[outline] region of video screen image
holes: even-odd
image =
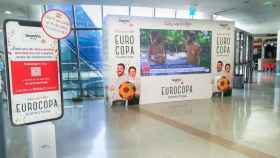
[[[174,30],[152,29],[140,29],[141,68],[141,75],[144,76],[175,75],[179,74],[202,73],[210,73],[211,61],[212,31],[194,30]]]

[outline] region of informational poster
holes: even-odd
[[[60,72],[60,62],[58,44],[58,40],[51,38],[45,34],[43,30],[40,26],[40,22],[35,22],[11,20],[5,22],[5,26],[4,30],[5,36],[6,56],[8,75],[8,86],[11,120],[14,125],[22,125],[57,119],[63,116],[62,94]]]
[[[216,70],[214,66],[219,58],[216,55],[217,51],[222,52],[223,46],[217,42],[222,35],[230,38],[229,49],[232,49],[233,43],[234,24],[230,22],[223,22],[203,20],[170,19],[162,18],[128,17],[124,16],[107,16],[104,29],[105,77],[106,79],[108,104],[114,105],[114,101],[121,102],[129,100],[135,96],[139,99],[139,104],[143,104],[176,101],[211,98],[214,85],[214,78]],[[135,83],[128,79],[130,75],[129,69],[131,66],[135,67],[137,82],[130,87],[122,85],[122,83]],[[220,55],[232,65],[233,57]],[[130,97],[123,97],[124,92]]]

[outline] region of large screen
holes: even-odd
[[[210,73],[211,63],[211,55],[212,31],[194,30],[174,30],[152,29],[140,29],[141,69],[141,75],[144,76],[174,75],[180,74],[199,73]]]

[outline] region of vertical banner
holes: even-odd
[[[139,104],[140,96],[140,67],[138,62],[139,60],[139,50],[136,43],[139,43],[139,38],[138,31],[134,29],[133,24],[131,24],[129,20],[125,19],[119,19],[119,25],[114,26],[114,29],[110,30],[108,39],[104,42],[109,42],[109,54],[106,54],[107,58],[107,63],[105,68],[106,84],[106,90],[107,88],[106,96],[107,100],[111,105],[122,104],[122,103],[130,105],[135,105]]]
[[[213,92],[213,96],[231,96],[233,83],[234,53],[234,27],[231,25],[225,23],[225,24],[221,23],[218,28],[217,31],[215,38],[216,46],[215,44],[216,50],[213,55],[214,55],[213,65],[214,77],[213,82],[214,80]]]

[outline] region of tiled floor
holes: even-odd
[[[87,101],[73,105],[71,102],[66,106],[64,118],[55,122],[56,128],[58,158],[144,158],[244,158],[269,158],[280,157],[280,78],[268,73],[257,73],[255,79],[255,83],[250,85],[246,86],[244,90],[234,90],[233,97],[179,102],[155,104],[129,108],[128,110],[122,107],[115,107],[111,108],[105,106],[103,100]],[[8,120],[6,120],[7,125],[8,145],[8,158],[23,158],[27,157],[27,148],[26,131],[25,127],[11,127]]]

